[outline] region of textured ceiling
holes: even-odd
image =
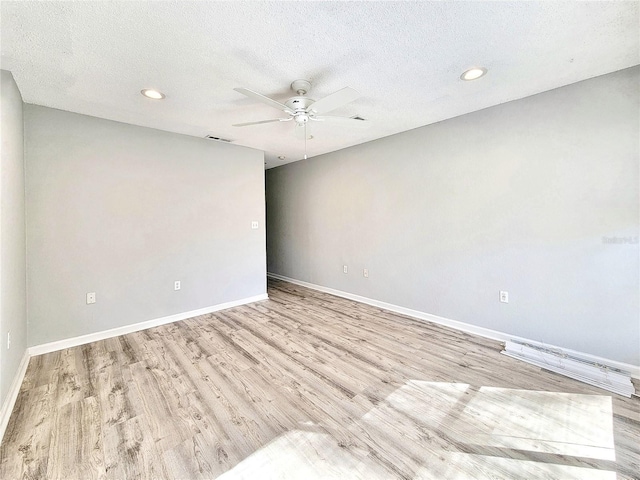
[[[301,159],[304,153],[304,139],[296,138],[292,122],[233,128],[232,124],[287,116],[232,89],[243,86],[283,102],[293,94],[288,87],[293,80],[304,77],[314,84],[308,96],[318,99],[348,85],[361,92],[362,97],[330,114],[345,116],[359,115],[367,120],[358,129],[314,121],[307,147],[311,157],[639,64],[639,1],[620,2],[232,2],[14,2],[0,1],[2,17],[2,68],[12,71],[26,102],[199,137],[213,135],[264,151],[268,167]],[[459,80],[462,71],[477,65],[488,68],[488,75],[472,83]],[[140,95],[141,88],[157,88],[167,95],[164,101],[152,101]]]

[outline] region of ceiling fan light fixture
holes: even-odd
[[[483,67],[474,67],[465,71],[460,77],[463,81],[469,81],[479,79],[487,73],[487,69]]]
[[[142,95],[148,98],[156,100],[160,100],[165,98],[165,94],[157,90],[153,89],[144,89],[140,91]]]

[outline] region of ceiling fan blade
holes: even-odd
[[[289,121],[293,119],[291,118],[281,118],[277,119],[272,119],[260,121],[242,123],[238,124],[233,124],[232,126],[236,127],[240,127],[252,125],[262,124],[274,122],[280,122]]]
[[[284,111],[288,113],[292,113],[289,107],[283,104],[261,94],[245,88],[234,88],[234,90],[247,96],[258,100],[274,108]]]
[[[346,87],[313,103],[308,107],[307,111],[311,112],[312,111],[318,114],[320,114],[334,110],[346,104],[351,102],[360,97],[360,94],[354,89],[350,87]]]
[[[314,121],[318,121],[326,123],[332,125],[342,125],[352,127],[358,127],[365,128],[370,126],[371,122],[367,120],[363,120],[350,117],[334,116],[316,116],[311,119]]]

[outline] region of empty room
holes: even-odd
[[[640,220],[640,2],[636,1],[81,1],[1,1],[0,169],[0,478],[4,480],[477,479],[640,480]]]

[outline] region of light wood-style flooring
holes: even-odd
[[[640,401],[618,396],[498,354],[502,347],[496,342],[286,283],[269,280],[269,300],[32,358],[0,450],[0,479],[225,479],[441,479],[631,479],[640,477]]]

